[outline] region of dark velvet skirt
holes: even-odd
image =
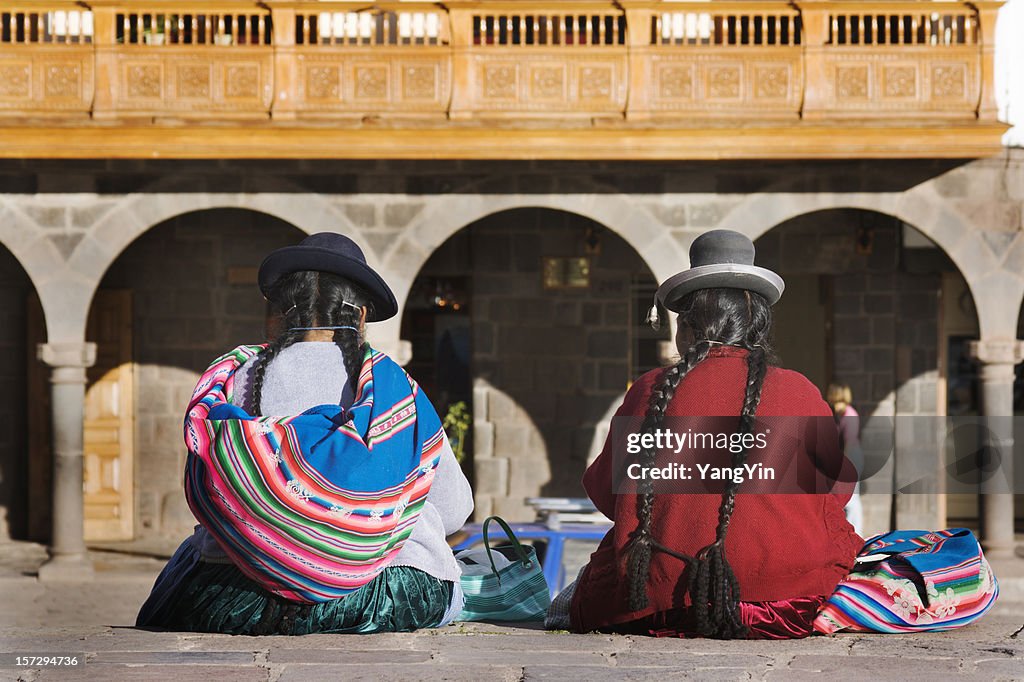
[[[172,630],[247,635],[297,635],[319,633],[352,633],[399,632],[439,626],[452,602],[454,583],[440,580],[418,569],[404,566],[388,567],[369,583],[343,598],[314,604],[294,602],[268,592],[247,577],[232,564],[203,562],[190,543],[185,542],[158,578],[149,598],[140,611],[136,625]]]
[[[829,597],[823,596],[799,597],[787,600],[764,602],[739,602],[740,620],[748,628],[747,639],[791,639],[808,637],[814,633],[813,623],[816,616]],[[689,638],[695,636],[696,624],[692,612],[686,608],[657,613],[642,619],[614,626],[609,631],[630,634],[652,635],[658,637],[670,637]]]

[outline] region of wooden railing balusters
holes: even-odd
[[[34,2],[0,0],[0,28],[8,49],[31,64],[70,65],[51,73],[76,74],[63,93],[55,78],[48,89],[35,82],[42,68],[29,68],[30,86],[11,85],[0,96],[0,117],[187,117],[196,119],[305,118],[395,116],[436,118],[671,119],[994,120],[992,30],[998,3],[835,0],[676,2],[649,0],[578,0],[570,5],[551,0],[450,0],[442,7],[433,2],[368,1],[368,7],[348,10],[304,0],[221,0],[199,3],[101,0]]]

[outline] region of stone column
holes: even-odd
[[[84,406],[86,382],[86,369],[94,364],[96,359],[96,345],[92,343],[70,342],[39,344],[38,358],[51,367],[53,478],[53,521],[51,543],[48,549],[51,558],[39,568],[39,580],[79,580],[91,578],[93,569],[87,555],[83,537],[83,462]]]
[[[1013,478],[1013,433],[1012,429],[1014,366],[1024,359],[1024,341],[995,339],[972,342],[971,353],[981,363],[980,372],[982,414],[987,421],[986,427],[991,435],[988,445],[998,453],[1000,468],[985,478],[981,484],[982,544],[987,554],[994,558],[1014,556],[1014,496],[1011,489]]]

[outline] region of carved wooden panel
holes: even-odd
[[[837,100],[867,100],[869,96],[869,69],[867,65],[856,65],[838,66],[835,71],[836,93]]]
[[[825,78],[821,108],[814,107],[809,113],[817,117],[836,115],[840,116],[875,117],[938,115],[944,117],[974,118],[979,95],[981,74],[977,48],[970,46],[941,46],[924,49],[878,46],[829,49],[822,53]]]
[[[936,100],[963,100],[968,90],[968,65],[962,62],[958,63],[948,63],[934,62],[931,66],[931,97]]]
[[[210,97],[212,89],[212,66],[208,64],[184,64],[177,67],[177,96],[183,98],[195,98],[206,99]]]
[[[695,64],[686,64],[670,63],[657,66],[654,79],[659,99],[663,101],[692,101],[694,97],[694,80]]]
[[[621,113],[625,107],[627,80],[627,62],[623,51],[605,47],[595,47],[590,49],[574,51],[542,48],[532,48],[498,52],[492,49],[481,49],[470,55],[470,73],[465,107],[480,116],[505,116],[524,113],[548,113],[590,115]]]
[[[358,64],[355,68],[355,100],[387,100],[389,93],[389,66],[385,63]]]
[[[0,98],[26,99],[31,97],[31,78],[32,64],[30,60],[20,61],[11,60],[7,63],[0,65]]]
[[[603,66],[592,65],[581,67],[579,86],[579,99],[584,100],[608,100],[612,98],[615,79],[614,69],[610,66]]]
[[[78,46],[4,45],[0,53],[0,114],[51,115],[87,115],[91,103],[94,84],[94,67],[91,49]]]
[[[482,95],[485,100],[493,101],[498,99],[515,100],[518,92],[518,64],[512,61],[504,63],[500,62],[487,64],[482,67]]]
[[[799,47],[765,47],[753,51],[747,48],[710,47],[700,49],[656,46],[638,51],[636,63],[642,68],[642,90],[631,93],[630,113],[658,117],[677,116],[682,112],[711,117],[794,117],[798,115],[803,86]]]
[[[87,338],[97,344],[97,362],[88,371],[89,382],[85,396],[83,453],[84,515],[84,532],[86,540],[131,540],[134,517],[134,424],[135,418],[132,306],[131,290],[101,290],[97,294],[89,316]]]
[[[340,68],[335,65],[312,65],[307,67],[303,78],[306,85],[306,97],[312,100],[328,100],[339,99],[341,92],[341,81]]]
[[[405,64],[401,70],[401,96],[403,100],[413,101],[417,100],[434,101],[438,98],[438,70],[436,65],[416,64]]]
[[[738,64],[721,65],[709,66],[707,70],[707,81],[706,92],[709,100],[738,100],[741,96],[741,79],[742,65]]]
[[[529,98],[532,101],[552,100],[560,102],[564,102],[567,98],[566,85],[566,65],[560,64],[558,65],[539,65],[530,69]]]
[[[150,63],[127,62],[123,63],[122,80],[123,78],[125,96],[126,100],[154,99],[158,100],[162,98],[163,92],[163,64],[155,60]]]
[[[787,65],[754,65],[753,69],[754,79],[754,100],[785,100],[791,95],[791,67]]]
[[[64,98],[79,99],[81,95],[81,65],[74,63],[56,63],[44,64],[43,70],[44,92],[47,98]]]
[[[100,2],[95,23],[89,11],[20,15],[21,27],[0,36],[0,114],[8,117],[75,116],[102,119],[159,117],[220,119],[305,118],[407,116],[443,119],[542,117],[548,118],[653,117],[674,125],[710,118],[772,119],[815,118],[846,126],[849,119],[903,117],[924,123],[953,118],[995,120],[990,78],[991,57],[981,24],[994,18],[994,9],[954,2],[940,13],[894,6],[888,15],[861,3],[795,6],[783,2],[733,3],[723,1],[707,6],[690,3],[574,3],[572,10],[497,3],[407,6],[389,9],[324,11],[277,3],[232,14],[226,6],[195,14],[129,2],[119,10]],[[71,30],[72,13],[79,28]]]
[[[204,46],[172,47],[126,46],[114,52],[101,54],[97,60],[111,60],[116,66],[116,77],[111,84],[109,111],[102,104],[97,107],[100,114],[107,117],[142,114],[156,116],[164,115],[239,118],[265,118],[268,114],[272,90],[273,65],[271,51],[265,48]]]
[[[907,65],[892,65],[883,67],[882,72],[883,93],[885,98],[913,98],[917,96],[918,67],[915,63]]]
[[[262,81],[260,74],[262,64],[251,62],[229,63],[224,66],[224,93],[226,98],[255,100],[259,98]]]
[[[308,48],[299,48],[295,57],[295,94],[288,110],[300,117],[347,116],[363,116],[371,114],[429,116],[444,117],[451,94],[451,57],[447,49],[438,47],[365,47],[316,46]]]

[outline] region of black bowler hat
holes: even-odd
[[[398,311],[397,299],[385,281],[367,265],[363,252],[352,239],[338,233],[324,232],[308,236],[297,245],[285,247],[275,250],[266,257],[259,268],[258,281],[260,289],[267,299],[279,279],[283,276],[298,271],[315,271],[332,273],[349,280],[365,289],[373,304],[367,315],[367,322],[381,321],[393,317]]]
[[[747,236],[732,230],[719,229],[703,233],[693,241],[689,252],[691,268],[669,278],[658,289],[656,299],[669,310],[676,311],[682,298],[693,291],[712,288],[732,288],[752,291],[761,295],[771,304],[775,304],[781,297],[785,287],[783,279],[773,271],[754,265],[755,248],[753,243]]]

